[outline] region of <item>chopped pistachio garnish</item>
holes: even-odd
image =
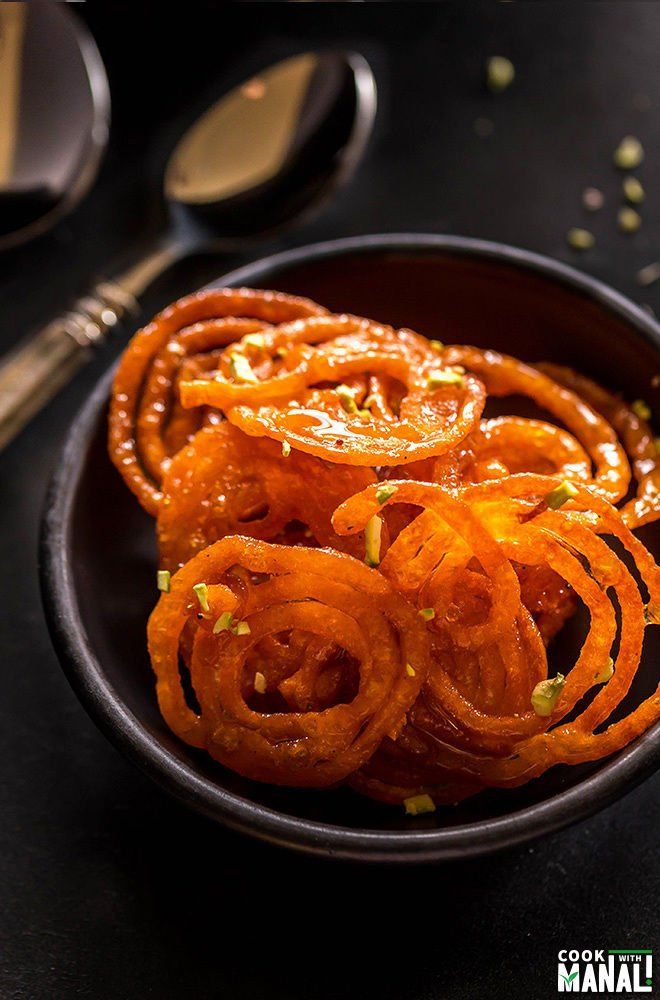
[[[654,283],[660,279],[660,260],[647,265],[638,271],[636,277],[637,282],[640,286],[647,287]]]
[[[207,612],[210,610],[208,602],[208,587],[204,582],[194,585],[192,589],[196,596],[202,611]]]
[[[289,457],[291,450],[291,444],[286,440],[282,441],[281,449],[283,457]]]
[[[600,210],[604,203],[604,196],[601,190],[594,187],[588,187],[583,191],[582,198],[583,205],[587,210],[592,212]]]
[[[382,525],[381,519],[377,515],[373,515],[366,524],[365,529],[365,563],[372,568],[378,566],[380,562],[381,535]]]
[[[228,612],[223,612],[213,626],[213,633],[217,634],[222,631],[229,630],[233,620],[233,615]]]
[[[632,176],[626,176],[623,181],[622,187],[625,198],[630,202],[634,204],[638,204],[644,201],[645,197],[644,189],[640,181],[636,178]]]
[[[339,397],[340,402],[343,409],[347,414],[356,413],[358,409],[355,399],[349,387],[343,384],[336,386],[335,391]]]
[[[531,704],[536,714],[541,717],[547,717],[551,715],[554,710],[558,699],[565,685],[565,677],[559,672],[555,678],[549,678],[540,682],[534,687],[531,698]]]
[[[223,631],[229,631],[234,635],[243,635],[250,634],[250,629],[249,624],[245,621],[234,622],[232,613],[224,612],[217,620],[213,627],[213,633],[217,634]]]
[[[410,663],[406,663],[406,672],[408,676],[412,677],[416,676],[416,672],[415,670]]]
[[[578,495],[578,491],[574,485],[567,481],[564,481],[556,487],[545,496],[545,501],[548,507],[553,510],[559,509],[564,503]]]
[[[239,382],[253,384],[259,382],[248,360],[244,355],[237,353],[230,354],[230,371],[233,378]]]
[[[595,243],[595,238],[592,233],[585,229],[577,227],[572,227],[567,233],[566,239],[568,243],[573,249],[582,251],[592,248]]]
[[[378,487],[376,491],[376,500],[381,505],[385,504],[397,491],[397,486],[388,483],[384,483]]]
[[[433,620],[435,616],[435,610],[432,608],[425,608],[418,611],[418,615],[423,621],[427,622]]]
[[[436,808],[433,799],[427,794],[421,794],[403,799],[406,814],[413,816],[421,815],[426,813],[435,812]]]
[[[508,58],[501,56],[493,56],[488,59],[486,67],[486,74],[487,84],[490,90],[494,93],[501,93],[510,86],[515,77],[515,69],[513,64]]]
[[[620,231],[627,233],[631,233],[637,231],[640,227],[642,222],[642,218],[636,210],[628,206],[625,206],[619,209],[618,216],[618,223]]]
[[[641,399],[638,399],[632,402],[631,407],[632,410],[635,415],[642,420],[649,421],[652,416],[651,409],[645,401]]]
[[[427,388],[432,391],[442,387],[453,385],[463,386],[463,374],[457,370],[448,369],[435,371],[430,374],[427,380]]]
[[[606,665],[598,672],[594,676],[595,683],[600,684],[604,684],[608,682],[614,674],[614,664],[613,659],[609,657]]]
[[[254,679],[254,689],[257,693],[262,694],[266,693],[266,679],[263,673],[256,671]]]
[[[171,575],[169,570],[158,570],[157,575],[157,586],[158,590],[165,593],[169,593],[170,589],[170,583]]]
[[[429,341],[429,345],[432,350],[438,353],[442,352],[446,348],[443,342],[439,340],[434,339]]]
[[[265,339],[263,335],[259,333],[252,333],[243,337],[243,343],[261,350],[265,345]]]
[[[644,151],[641,143],[635,136],[626,136],[621,141],[619,145],[614,152],[613,157],[614,162],[617,167],[624,170],[630,170],[636,168],[644,160]]]

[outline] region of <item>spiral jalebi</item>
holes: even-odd
[[[155,514],[162,498],[160,483],[168,461],[202,424],[205,411],[185,412],[181,406],[178,385],[182,369],[189,375],[208,370],[228,345],[245,336],[256,335],[266,326],[325,312],[323,308],[306,299],[273,292],[225,288],[190,295],[170,305],[134,336],[122,357],[114,380],[109,419],[109,446],[111,457],[129,487],[149,513]]]
[[[156,676],[160,710],[175,733],[193,745],[206,748],[216,759],[251,778],[281,784],[320,787],[340,782],[368,760],[387,733],[394,735],[419,692],[430,661],[428,633],[412,607],[383,578],[352,557],[331,551],[273,545],[235,535],[218,541],[193,557],[174,577],[170,593],[162,596],[149,621],[149,649]],[[250,672],[250,655],[264,641],[287,633],[313,635],[331,647],[330,655],[345,658],[347,669],[354,665],[358,676],[351,700],[317,710],[290,711],[279,704],[281,685],[310,666],[305,646],[296,660],[258,660],[263,670]],[[197,711],[187,704],[179,673],[179,639],[188,620],[196,624],[189,671],[199,707]],[[323,658],[313,658],[307,689],[314,689],[314,676],[323,666]],[[202,611],[193,588],[205,587]],[[248,572],[251,578],[234,577],[237,565]]]
[[[350,314],[333,314],[309,300],[274,292],[222,289],[199,293],[175,303],[135,336],[119,364],[110,408],[110,453],[118,470],[147,511],[157,517],[160,598],[149,622],[148,638],[161,712],[176,736],[250,779],[293,786],[326,787],[342,783],[381,802],[402,803],[414,814],[457,802],[486,788],[515,788],[559,764],[581,764],[617,753],[660,718],[660,689],[631,703],[646,628],[660,621],[660,569],[632,530],[660,515],[660,462],[645,407],[625,401],[569,368],[546,364],[530,365],[492,350],[429,341],[418,334]],[[590,619],[576,659],[551,677],[547,652],[580,606]],[[541,411],[539,417],[483,413],[489,399],[525,396]]]
[[[410,713],[396,752],[398,783],[388,786],[378,755],[356,779],[358,787],[386,800],[427,793],[436,798],[459,793],[446,777],[450,772],[460,784],[476,782],[483,786],[514,786],[539,775],[555,764],[592,761],[624,747],[654,721],[660,708],[660,687],[623,720],[600,732],[594,732],[612,715],[628,692],[641,657],[644,630],[659,605],[660,571],[649,553],[624,524],[619,514],[592,490],[576,485],[568,509],[552,510],[544,500],[557,488],[553,478],[523,474],[466,488],[460,497],[450,498],[440,486],[403,481],[391,484],[395,491],[385,503],[416,502],[425,508],[426,528],[414,539],[417,567],[412,577],[407,555],[399,553],[422,518],[409,527],[391,547],[382,565],[383,573],[419,605],[430,605],[435,614],[427,627],[438,634],[434,647],[439,668],[430,670],[422,697]],[[543,647],[520,598],[511,589],[512,560],[530,566],[547,565],[569,584],[591,614],[590,631],[547,717],[532,709],[532,692],[547,676]],[[336,531],[356,530],[379,510],[373,487],[345,502],[334,516]],[[599,534],[613,535],[634,560],[646,591],[646,605],[634,578],[616,553],[606,545]],[[492,701],[484,706],[483,663],[497,651],[497,666],[488,667],[487,684],[500,684],[495,714]],[[508,586],[494,582],[492,544],[508,569]],[[467,649],[476,657],[483,671],[460,669]],[[576,717],[566,720],[586,695],[593,698]],[[484,594],[476,621],[470,596]],[[470,588],[465,569],[475,563],[476,582]],[[615,595],[621,612],[619,633],[610,591]],[[441,533],[443,558],[438,560],[437,533]],[[414,733],[416,751],[405,753]],[[407,766],[408,779],[404,789],[400,776]],[[430,777],[437,767],[438,788]],[[491,540],[485,547],[480,530]],[[457,578],[457,565],[465,571]]]

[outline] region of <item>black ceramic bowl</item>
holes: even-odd
[[[485,792],[459,806],[412,820],[397,809],[366,801],[347,789],[318,792],[267,787],[240,778],[177,740],[168,730],[158,712],[145,643],[145,623],[154,602],[155,549],[153,524],[121,482],[106,454],[106,415],[110,374],[97,387],[72,428],[52,483],[43,525],[42,582],[47,615],[54,642],[67,675],[84,706],[108,737],[162,786],[193,807],[222,822],[257,837],[312,853],[364,860],[412,861],[446,859],[486,852],[529,839],[584,817],[622,795],[655,769],[660,759],[660,727],[656,726],[626,750],[605,762],[573,768],[559,767],[520,790]],[[523,251],[467,239],[414,235],[410,236],[370,236],[305,247],[251,264],[225,277],[221,283],[278,289],[309,296],[338,311],[350,311],[397,325],[406,325],[437,339],[495,347],[530,360],[547,359],[570,364],[632,398],[642,397],[660,409],[660,391],[650,385],[658,365],[660,329],[644,312],[612,290],[562,264]],[[636,693],[643,696],[654,687],[658,648],[648,645]],[[559,646],[555,659],[569,653]],[[646,531],[646,544],[658,543]]]

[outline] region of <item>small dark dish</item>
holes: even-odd
[[[411,821],[399,809],[373,804],[346,790],[315,792],[267,787],[244,780],[178,741],[168,730],[158,711],[145,645],[145,623],[156,597],[154,583],[156,563],[153,526],[116,474],[106,454],[106,409],[111,375],[103,378],[74,424],[51,485],[43,526],[42,583],[48,622],[63,668],[84,706],[109,738],[163,787],[205,814],[256,837],[309,852],[363,860],[414,861],[447,859],[483,853],[532,838],[585,817],[619,797],[654,771],[660,760],[660,729],[658,725],[612,760],[575,768],[554,768],[541,779],[514,791],[488,791],[456,807]],[[529,360],[547,359],[567,363],[633,398],[644,397],[656,411],[660,408],[660,389],[650,387],[660,353],[660,328],[644,312],[612,290],[560,263],[520,250],[467,239],[412,235],[363,237],[306,247],[256,262],[228,275],[222,283],[279,289],[310,296],[330,307],[413,328],[439,339],[499,348]],[[658,659],[657,629],[648,638],[636,691],[643,696],[653,690]],[[644,541],[658,553],[658,534],[646,529]]]

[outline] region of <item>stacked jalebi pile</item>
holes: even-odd
[[[181,299],[135,335],[120,363],[113,387],[110,416],[110,454],[127,484],[158,524],[160,599],[149,621],[148,640],[162,715],[177,736],[248,778],[291,786],[326,787],[344,783],[416,815],[491,787],[516,787],[554,766],[597,760],[622,748],[660,718],[660,690],[610,721],[628,693],[640,664],[645,628],[660,618],[659,567],[631,529],[656,519],[660,510],[659,452],[641,400],[631,406],[567,368],[528,365],[490,350],[451,346],[359,317],[332,313],[305,298],[246,289],[220,289]],[[581,603],[589,613],[589,629],[576,661],[549,677],[546,648]],[[483,415],[489,397],[524,396],[548,419]]]

